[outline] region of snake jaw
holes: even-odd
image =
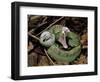
[[[68,46],[66,40],[66,34],[71,31],[66,27],[63,27],[62,29],[62,33],[58,40],[62,45],[65,49],[69,47]]]
[[[68,46],[66,40],[65,34],[63,33],[59,38],[58,40],[62,45],[64,48],[68,48]]]

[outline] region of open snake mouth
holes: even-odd
[[[66,38],[67,33],[71,31],[66,27],[63,27],[62,30],[62,34],[59,38],[58,41],[62,44],[63,48],[67,49],[68,47],[67,41]]]

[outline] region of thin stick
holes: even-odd
[[[48,22],[44,22],[40,24],[34,29],[34,28],[29,31],[29,33],[31,33],[35,31],[35,30],[39,28],[43,25],[47,23]]]
[[[39,38],[35,36],[30,33],[28,33],[28,35],[35,39],[39,41]]]
[[[40,24],[39,24],[37,28],[36,29],[47,23],[48,22],[44,22]]]
[[[46,18],[44,15],[45,19],[44,17],[43,21],[44,23],[47,19],[47,15]]]
[[[44,50],[47,57],[54,66],[55,64],[49,56],[45,48]]]
[[[31,29],[28,33],[32,33],[35,29]]]
[[[56,23],[64,18],[65,17],[62,17],[56,20],[56,21],[51,24],[46,28],[42,31],[35,36],[38,36],[39,35],[46,30],[52,26]]]

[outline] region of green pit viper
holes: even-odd
[[[68,28],[61,25],[55,25],[53,26],[46,31],[41,34],[40,37],[40,42],[43,46],[47,47],[47,52],[51,58],[52,58],[57,61],[64,61],[71,62],[73,61],[80,55],[81,51],[81,47],[80,40],[79,36],[75,33],[70,31]]]

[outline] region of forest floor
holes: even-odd
[[[57,25],[55,24],[61,25],[65,27],[67,27],[73,32],[79,35],[81,44],[82,45],[82,49],[80,54],[74,61],[70,62],[61,62],[56,61],[50,57],[51,58],[49,59],[40,43],[35,39],[29,35],[28,36],[28,66],[48,66],[53,65],[51,61],[50,60],[50,59],[57,65],[67,65],[82,64],[87,64],[88,56],[87,49],[88,51],[88,35],[87,31],[88,33],[87,29],[88,25],[87,27],[88,20],[87,22],[88,19],[85,17],[62,17],[62,20],[61,18],[60,20],[61,16],[40,16],[28,15],[28,33],[32,33],[30,34],[33,35],[39,38],[40,36],[41,31],[42,31],[50,25]],[[55,22],[56,21],[58,22]]]

